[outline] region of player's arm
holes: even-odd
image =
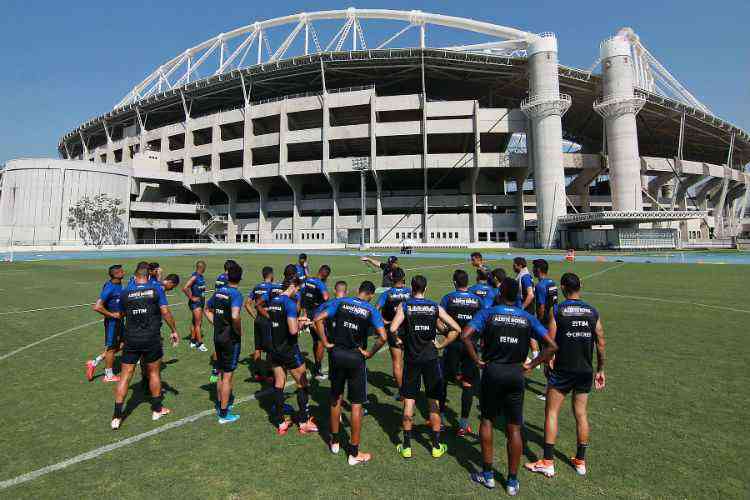
[[[254,299],[249,296],[244,299],[244,307],[247,312],[253,319],[257,319],[258,313]]]
[[[235,306],[232,306],[231,311],[232,322],[234,331],[238,336],[242,336],[241,306],[239,305]]]
[[[535,295],[538,299],[537,301],[536,314],[539,319],[543,318],[546,312],[546,292],[542,286],[537,285],[535,288]]]
[[[214,323],[214,311],[213,304],[211,300],[209,300],[204,309],[204,314],[210,324],[213,325]]]
[[[382,263],[378,260],[371,257],[368,257],[364,256],[366,257],[361,257],[361,261],[376,268],[380,268],[380,267]]]
[[[530,285],[527,285],[526,289],[528,290],[527,295],[524,301],[523,302],[523,308],[526,309],[534,300],[534,287]]]
[[[548,331],[537,319],[530,315],[528,315],[531,325],[532,333],[543,346],[541,354],[528,363],[524,363],[523,367],[526,372],[529,372],[537,366],[550,360],[554,354],[559,349],[553,337],[548,334]]]
[[[182,289],[183,293],[187,296],[189,302],[194,302],[198,299],[192,295],[192,286],[196,279],[196,276],[191,276],[191,278],[189,278],[185,284]]]
[[[604,368],[606,356],[605,351],[605,341],[603,325],[600,319],[597,319],[595,330],[596,336],[597,367],[597,369],[595,376],[595,387],[598,391],[604,389],[606,382]]]
[[[327,309],[322,311],[315,316],[313,320],[313,326],[315,330],[321,339],[323,344],[326,349],[331,349],[335,346],[329,340],[326,333],[325,322],[329,318],[329,313]]]
[[[92,307],[92,310],[100,314],[106,318],[118,319],[121,317],[120,313],[111,311],[104,307],[104,302],[100,297]]]
[[[373,310],[370,319],[370,324],[378,337],[371,348],[369,352],[366,351],[360,348],[360,351],[363,355],[365,359],[371,359],[383,346],[387,341],[387,337],[385,328],[381,314],[377,310]]]
[[[295,307],[290,307],[290,305],[294,306],[295,302],[291,298],[287,297],[288,303],[286,307],[287,321],[288,330],[291,335],[298,335],[301,328],[304,326],[298,317],[296,305]]]
[[[472,338],[477,330],[472,321],[463,328],[461,334],[461,340],[464,344],[466,351],[466,353],[475,364],[481,368],[483,368],[487,364],[481,360],[474,345]]]
[[[394,340],[397,345],[401,345],[402,343],[401,339],[398,337],[397,333],[405,318],[403,310],[403,304],[399,304],[396,310],[394,317],[389,326],[389,333]]]
[[[461,328],[455,320],[447,313],[443,307],[438,307],[438,320],[444,324],[449,330],[448,334],[445,338],[442,343],[436,345],[437,349],[442,349],[457,339],[461,332]]]

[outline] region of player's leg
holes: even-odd
[[[219,424],[235,422],[240,416],[233,413],[232,408],[234,399],[233,390],[233,374],[238,364],[241,351],[241,342],[235,342],[225,350],[217,351],[218,360],[220,372],[220,379],[217,383],[217,394],[219,402]]]
[[[545,425],[543,455],[542,459],[532,463],[525,464],[525,467],[532,472],[539,472],[548,477],[554,476],[554,447],[558,431],[558,419],[560,410],[565,398],[565,393],[554,387],[550,386],[547,390],[545,409]]]
[[[115,354],[120,345],[121,329],[121,323],[118,321],[113,321],[107,328],[107,333],[105,341],[104,362],[105,360],[105,375],[103,381],[106,382],[119,382],[119,377],[115,376],[113,370],[115,358]]]
[[[204,344],[202,335],[202,331],[203,307],[196,307],[193,311],[193,320],[195,336],[195,341],[197,349],[205,353],[208,350]]]
[[[403,353],[403,349],[399,347],[391,347],[390,351],[392,363],[392,368],[393,374],[397,388],[401,390],[403,383],[404,364]],[[401,399],[401,393],[399,392],[396,396],[397,401]]]
[[[297,386],[298,418],[300,433],[304,434],[319,431],[314,419],[309,415],[309,383],[306,374],[306,368],[303,361],[300,365],[290,371],[294,379]]]
[[[424,364],[422,372],[425,388],[425,393],[428,403],[429,418],[431,427],[432,455],[435,458],[441,458],[447,451],[447,445],[441,442],[442,418],[442,413],[439,404],[439,400],[445,387],[445,381],[443,377],[441,360],[436,359]]]
[[[284,412],[284,389],[286,385],[286,370],[281,361],[276,359],[275,355],[272,359],[272,368],[274,380],[273,388],[274,404],[274,424],[279,435],[285,435],[291,425],[291,421],[286,418]]]
[[[500,395],[498,401],[501,406],[506,422],[506,441],[508,472],[506,486],[507,493],[512,496],[517,495],[520,487],[518,479],[518,469],[523,448],[522,427],[524,422],[523,413],[523,404],[525,392],[525,378],[521,370],[515,367],[510,367],[505,369],[499,381],[498,388]]]
[[[339,353],[329,353],[329,379],[331,384],[330,389],[330,415],[329,420],[331,436],[329,446],[332,453],[338,454],[340,450],[340,442],[339,435],[342,411],[343,393],[346,382],[345,372],[342,367],[338,366],[341,364]]]
[[[577,442],[577,447],[576,456],[572,458],[571,462],[579,475],[586,475],[585,453],[589,445],[589,424],[587,414],[588,392],[573,393],[572,403],[573,411],[576,420]]]
[[[154,351],[143,358],[142,363],[146,363],[146,371],[148,375],[149,387],[151,398],[152,420],[158,420],[172,411],[162,405],[162,396],[161,375],[160,377],[162,352],[161,346],[159,346],[158,351]]]
[[[491,489],[495,487],[495,482],[493,468],[493,433],[494,421],[497,414],[497,386],[495,380],[493,366],[488,366],[483,374],[480,385],[480,397],[481,417],[479,431],[480,440],[483,463],[481,472],[473,473],[470,475],[471,480]]]
[[[371,458],[371,454],[360,451],[362,421],[364,413],[363,405],[367,398],[367,373],[365,361],[357,352],[353,352],[354,364],[348,372],[348,382],[349,386],[348,397],[352,407],[351,416],[351,430],[350,447],[348,455],[348,463],[351,465],[356,465],[368,462]]]
[[[521,428],[521,424],[506,423],[506,428],[508,471],[508,478],[506,487],[509,494],[515,496],[518,492],[519,485],[517,477],[519,465],[523,448],[523,441]]]
[[[404,374],[403,382],[401,388],[401,394],[403,398],[403,412],[402,417],[403,441],[397,447],[397,452],[404,458],[411,458],[412,454],[411,446],[411,442],[415,405],[415,401],[420,389],[421,377],[421,372],[419,365],[407,362],[404,367],[403,376]]]
[[[465,353],[461,360],[461,406],[459,424],[459,428],[457,432],[457,436],[463,436],[467,433],[471,433],[471,428],[469,424],[469,419],[477,384],[480,379],[480,375],[479,370],[475,363]]]
[[[114,411],[111,423],[111,427],[114,431],[120,428],[123,418],[124,401],[128,391],[130,382],[133,375],[135,366],[134,362],[130,363],[122,362],[120,379],[115,389]]]

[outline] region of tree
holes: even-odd
[[[125,225],[120,217],[127,212],[121,207],[122,200],[112,197],[107,194],[100,194],[92,197],[84,196],[69,208],[68,227],[77,232],[84,245],[91,245],[102,246],[108,244],[115,245],[127,243],[127,231]]]

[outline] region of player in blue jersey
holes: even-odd
[[[402,303],[397,307],[395,316],[389,327],[392,335],[402,330],[402,336],[398,340],[404,347],[404,370],[401,391],[404,402],[402,421],[403,431],[403,441],[397,447],[397,451],[402,458],[412,458],[411,439],[415,403],[423,382],[425,387],[425,395],[428,402],[429,420],[432,433],[432,458],[441,458],[447,451],[447,445],[441,442],[441,431],[442,423],[438,402],[443,390],[443,377],[440,365],[438,351],[459,337],[460,327],[448,313],[437,303],[425,298],[427,283],[425,276],[417,275],[411,279],[412,297]],[[439,324],[443,324],[448,333],[442,343],[436,342]]]
[[[239,419],[239,415],[232,412],[232,403],[234,399],[232,391],[233,374],[238,364],[241,351],[242,326],[241,311],[243,300],[242,293],[237,289],[242,277],[242,268],[238,265],[233,265],[227,271],[227,285],[218,288],[206,304],[206,316],[208,320],[214,327],[214,346],[217,359],[216,365],[219,371],[219,379],[217,383],[217,406],[218,420],[220,424],[230,423]]]
[[[278,435],[286,435],[293,422],[284,418],[284,391],[288,372],[293,376],[298,389],[297,393],[299,433],[304,434],[318,432],[318,427],[309,413],[309,386],[306,374],[306,366],[298,345],[298,335],[302,327],[310,321],[306,318],[298,318],[298,305],[293,297],[297,295],[301,283],[293,268],[283,282],[281,292],[263,299],[256,306],[260,314],[267,318],[270,324],[270,336],[269,357],[274,374],[274,422]]]
[[[208,350],[203,341],[201,329],[202,328],[203,310],[205,303],[205,299],[204,295],[206,288],[206,284],[204,274],[206,270],[206,264],[203,260],[196,261],[195,270],[187,281],[182,289],[188,300],[188,306],[191,312],[191,335],[190,348],[196,348],[203,353]]]
[[[137,265],[134,282],[122,290],[117,308],[124,318],[122,364],[120,380],[116,388],[114,410],[111,425],[112,430],[119,429],[124,418],[124,403],[134,371],[135,365],[139,362],[147,370],[151,398],[152,420],[157,420],[171,412],[162,406],[161,361],[163,354],[161,332],[162,318],[171,330],[171,340],[174,347],[179,343],[179,337],[163,288],[159,285],[149,281],[147,262],[142,262]]]
[[[513,260],[513,269],[516,275],[519,286],[518,302],[517,306],[532,315],[536,314],[535,308],[534,287],[532,276],[527,267],[527,260],[523,257],[515,257]],[[530,338],[531,348],[531,354],[530,361],[538,356],[540,347],[536,339]]]
[[[363,453],[359,451],[363,410],[363,406],[367,399],[367,377],[366,360],[371,358],[386,342],[386,334],[381,314],[370,304],[375,292],[375,285],[369,281],[364,281],[360,286],[356,297],[342,297],[330,301],[326,308],[315,315],[315,323],[325,347],[329,349],[331,390],[330,395],[330,422],[331,440],[329,444],[330,449],[335,455],[340,451],[339,435],[344,388],[348,386],[347,398],[351,405],[351,435],[348,456],[348,465],[356,465],[368,462],[371,458],[370,453]],[[369,351],[365,349],[367,335],[370,328],[374,329],[378,338]],[[324,324],[330,320],[330,328],[325,328]]]
[[[248,293],[245,303],[245,309],[249,315],[253,318],[254,346],[252,357],[253,362],[252,371],[255,381],[260,382],[269,380],[269,377],[264,375],[268,367],[261,363],[262,353],[268,351],[270,330],[269,332],[270,325],[264,316],[258,314],[256,304],[267,294],[273,289],[280,289],[281,285],[274,282],[274,272],[273,268],[269,266],[264,266],[261,271],[262,281],[254,286]],[[270,377],[271,381],[274,379]]]
[[[468,422],[476,385],[478,385],[480,377],[479,371],[476,366],[466,353],[462,342],[452,342],[446,348],[441,359],[443,363],[445,384],[440,400],[441,420],[444,413],[447,396],[447,384],[449,379],[456,379],[462,388],[460,421],[457,435],[461,437],[471,430]],[[468,290],[469,275],[463,270],[456,270],[453,275],[454,291],[444,296],[441,300],[440,305],[457,323],[462,329],[483,307],[483,300]],[[475,344],[479,340],[475,337]]]
[[[116,352],[120,350],[121,345],[122,323],[119,312],[119,303],[124,271],[121,265],[114,265],[109,267],[108,272],[109,279],[103,286],[98,299],[91,309],[104,316],[104,330],[105,334],[104,351],[96,357],[86,362],[86,376],[89,381],[93,380],[96,366],[103,360],[105,361],[105,369],[104,382],[118,382],[120,378],[113,373],[114,360]]]
[[[402,268],[396,267],[389,273],[389,279],[392,283],[392,286],[383,292],[379,297],[377,303],[377,307],[383,318],[387,331],[389,348],[391,356],[393,376],[398,390],[396,397],[397,400],[401,400],[401,395],[400,391],[403,381],[403,347],[398,340],[402,332],[391,334],[388,330],[390,324],[394,319],[398,306],[411,297],[411,289],[405,286],[405,274]]]
[[[487,273],[490,272],[489,268],[485,263],[482,254],[476,251],[470,254],[470,261],[471,265],[479,271],[483,271]]]
[[[300,280],[303,280],[310,275],[307,254],[301,253],[298,257],[298,262],[294,265],[297,275]]]
[[[550,319],[550,332],[555,338],[559,348],[555,356],[548,383],[545,413],[544,452],[543,459],[525,465],[529,470],[541,473],[548,477],[554,476],[554,447],[558,431],[559,413],[567,394],[572,392],[572,406],[576,422],[577,440],[577,453],[570,461],[577,473],[582,476],[586,474],[585,454],[589,441],[589,425],[587,415],[588,396],[593,383],[596,390],[604,390],[606,379],[604,371],[605,357],[605,346],[604,331],[598,310],[581,299],[581,283],[579,277],[572,273],[565,273],[560,279],[560,286],[565,297],[564,301],[554,306]],[[597,367],[595,373],[592,364],[593,351],[596,349]]]
[[[547,330],[534,316],[514,306],[519,290],[518,282],[507,277],[501,284],[501,292],[498,305],[480,310],[463,329],[461,338],[468,354],[483,371],[481,381],[480,398],[481,414],[480,434],[483,462],[483,471],[471,475],[472,480],[492,489],[495,485],[492,469],[493,455],[493,427],[495,418],[499,415],[504,416],[507,440],[508,470],[506,489],[509,495],[517,495],[519,488],[517,473],[523,446],[521,431],[523,420],[524,375],[541,362],[548,360],[557,347]],[[529,339],[532,335],[545,342],[544,353],[531,362],[524,362],[529,349]],[[482,347],[481,360],[472,339],[474,335],[479,335]]]
[[[227,285],[228,283],[228,271],[230,268],[238,265],[237,262],[231,259],[224,261],[223,272],[216,277],[215,284],[215,289],[217,289]]]
[[[549,267],[548,262],[544,259],[536,259],[532,261],[532,270],[534,277],[538,280],[534,288],[535,310],[537,317],[546,327],[549,323],[551,313],[558,300],[558,288],[556,283],[548,277]]]
[[[314,317],[315,311],[319,306],[330,298],[326,284],[326,281],[331,272],[331,267],[327,265],[323,265],[319,268],[317,276],[309,276],[303,280],[301,291],[301,302],[302,312],[301,316],[311,319]],[[313,351],[314,359],[313,376],[318,380],[324,380],[325,376],[322,370],[322,362],[325,350],[315,329],[310,329],[313,341]]]
[[[476,274],[476,283],[468,288],[468,291],[478,296],[483,302],[487,296],[493,292],[494,287],[489,283],[492,277],[491,273],[485,269],[477,269]]]

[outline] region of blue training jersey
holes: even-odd
[[[196,272],[193,272],[191,276],[195,278],[191,286],[191,293],[193,297],[198,297],[202,298],[204,293],[206,289],[206,285],[205,278],[203,275]]]
[[[106,281],[101,290],[99,297],[106,309],[111,312],[119,312],[120,310],[119,303],[120,305],[121,295],[123,288],[121,283],[116,284],[111,281]],[[116,320],[113,318],[105,317],[105,323]]]

